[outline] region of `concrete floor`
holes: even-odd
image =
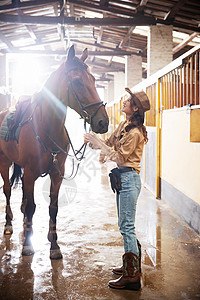
[[[14,216],[13,225],[14,232],[11,237],[3,235],[5,199],[1,189],[0,191],[0,299],[19,300],[26,299],[66,299],[107,300],[114,299],[118,300],[137,299],[159,300],[200,299],[200,237],[192,230],[161,200],[157,200],[147,189],[143,188],[138,202],[136,226],[137,234],[142,246],[142,287],[140,291],[128,291],[114,290],[107,287],[108,280],[117,278],[111,271],[113,266],[121,265],[121,257],[123,253],[123,245],[121,236],[118,230],[115,203],[115,196],[110,189],[107,175],[109,167],[100,167],[93,150],[89,155],[87,159],[80,168],[78,176],[73,181],[64,181],[60,194],[60,206],[57,223],[59,244],[64,258],[58,261],[50,261],[49,256],[49,243],[47,239],[48,225],[48,188],[49,182],[47,178],[41,178],[36,182],[35,199],[37,207],[33,220],[33,244],[35,251],[34,257],[22,257],[21,253],[23,237],[23,228],[22,215],[20,211],[21,189],[13,190],[11,202]]]

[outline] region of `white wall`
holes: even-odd
[[[163,179],[185,195],[190,198],[197,203],[200,204],[200,143],[190,143],[190,111],[186,108],[179,108],[181,109],[167,110],[163,111],[162,141],[162,155],[161,178]]]

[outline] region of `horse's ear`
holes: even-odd
[[[80,60],[84,62],[86,60],[88,56],[88,50],[89,49],[85,48],[80,59]]]
[[[74,45],[72,45],[69,50],[68,53],[67,59],[66,62],[68,63],[72,62],[72,61],[75,56],[75,52]]]

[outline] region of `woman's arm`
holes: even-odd
[[[121,145],[117,151],[114,150],[103,142],[102,140],[97,137],[95,133],[88,134],[84,134],[87,141],[91,144],[93,149],[101,149],[103,160],[107,155],[107,160],[111,160],[116,162],[118,164],[123,164],[134,151],[137,145],[140,141],[140,134],[137,132],[129,132],[123,139]],[[104,153],[104,158],[103,156]]]

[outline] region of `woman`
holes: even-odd
[[[109,281],[109,287],[120,289],[132,289],[136,290],[140,288],[140,264],[141,256],[140,245],[136,238],[135,227],[135,217],[137,200],[141,189],[140,172],[140,163],[142,156],[144,145],[148,140],[145,126],[143,125],[144,121],[144,113],[150,109],[150,104],[148,98],[144,91],[133,94],[129,88],[124,89],[130,94],[129,98],[123,102],[122,112],[124,112],[126,116],[126,120],[121,122],[118,127],[105,142],[101,140],[93,133],[85,134],[85,142],[89,142],[89,146],[95,149],[101,149],[100,160],[102,163],[108,160],[115,161],[117,164],[121,181],[121,188],[116,195],[117,208],[118,214],[118,221],[119,229],[123,237],[123,241],[125,254],[123,256],[123,266],[120,268],[114,268],[113,271],[116,274],[121,274],[120,279]]]

